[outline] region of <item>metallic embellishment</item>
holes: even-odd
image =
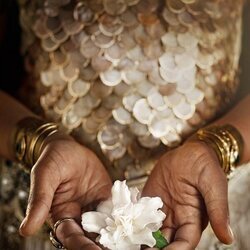
[[[237,165],[241,160],[244,148],[244,143],[243,139],[241,135],[237,129],[231,125],[225,125],[223,126],[213,126],[206,128],[198,130],[196,137],[197,139],[205,142],[214,149],[223,170],[229,179],[230,178]]]
[[[63,245],[57,238],[56,234],[57,228],[58,228],[60,224],[67,222],[74,222],[76,221],[72,218],[63,218],[65,219],[61,219],[56,222],[53,227],[52,231],[50,233],[49,238],[53,246],[58,249],[66,249]]]

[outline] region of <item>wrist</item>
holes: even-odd
[[[22,163],[26,168],[30,169],[35,163],[38,159],[42,152],[45,146],[53,140],[61,138],[66,138],[66,135],[59,130],[59,126],[55,123],[51,122],[47,122],[39,118],[35,117],[26,117],[18,122],[15,130],[13,133],[12,140],[13,150],[16,160]]]
[[[205,142],[201,140],[197,139],[196,135],[193,135],[193,136],[187,139],[183,145],[184,146],[188,148],[190,152],[190,157],[192,162],[199,162],[204,160],[208,155],[213,157],[213,159],[217,160],[219,165],[220,163],[215,151],[214,151],[212,147]]]
[[[237,129],[230,125],[218,126],[214,125],[209,127],[198,130],[196,134],[190,138],[190,140],[199,141],[204,143],[213,150],[216,155],[221,167],[224,172],[229,178],[236,167],[239,163],[242,157],[243,147],[243,140],[241,135]]]
[[[69,142],[75,141],[73,137],[61,131],[58,131],[58,132],[47,138],[45,140],[40,152],[40,156],[46,147],[58,142],[63,142],[63,143],[67,142],[71,141]]]

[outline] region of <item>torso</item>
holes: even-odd
[[[81,142],[94,150],[104,162],[114,179],[121,178],[132,180],[146,176],[152,168],[156,159],[169,148],[179,145],[184,138],[211,119],[227,105],[236,90],[238,65],[240,50],[242,1],[216,0],[211,1],[199,0],[96,0],[75,1],[65,0],[30,1],[20,0],[21,12],[20,18],[23,30],[23,52],[26,58],[26,67],[31,77],[33,86],[35,90],[34,99],[38,101],[47,117],[59,122]]]

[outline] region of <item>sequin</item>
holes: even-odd
[[[34,75],[37,96],[41,95],[40,102],[47,116],[62,122],[66,129],[79,135],[85,145],[99,152],[101,148],[104,163],[115,166],[114,175],[130,178],[135,178],[149,172],[158,152],[165,152],[165,147],[173,147],[180,143],[183,136],[187,136],[206,121],[214,117],[218,109],[223,107],[223,96],[231,96],[236,88],[236,70],[239,56],[240,26],[239,18],[242,6],[235,1],[165,0],[91,0],[86,1],[56,0],[47,0],[39,5],[39,11],[32,5],[23,4],[19,13],[24,33],[23,51],[29,58],[27,66]]]

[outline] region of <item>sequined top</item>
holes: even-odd
[[[95,151],[105,163],[113,178],[124,178],[132,180],[145,176],[149,173],[156,159],[169,148],[179,145],[183,138],[213,118],[229,102],[237,87],[237,76],[241,39],[241,16],[243,2],[238,0],[79,0],[20,0],[20,18],[23,31],[22,51],[25,56],[26,69],[32,77],[31,83],[35,90],[33,97],[39,102],[47,117],[59,122],[80,141]]]

